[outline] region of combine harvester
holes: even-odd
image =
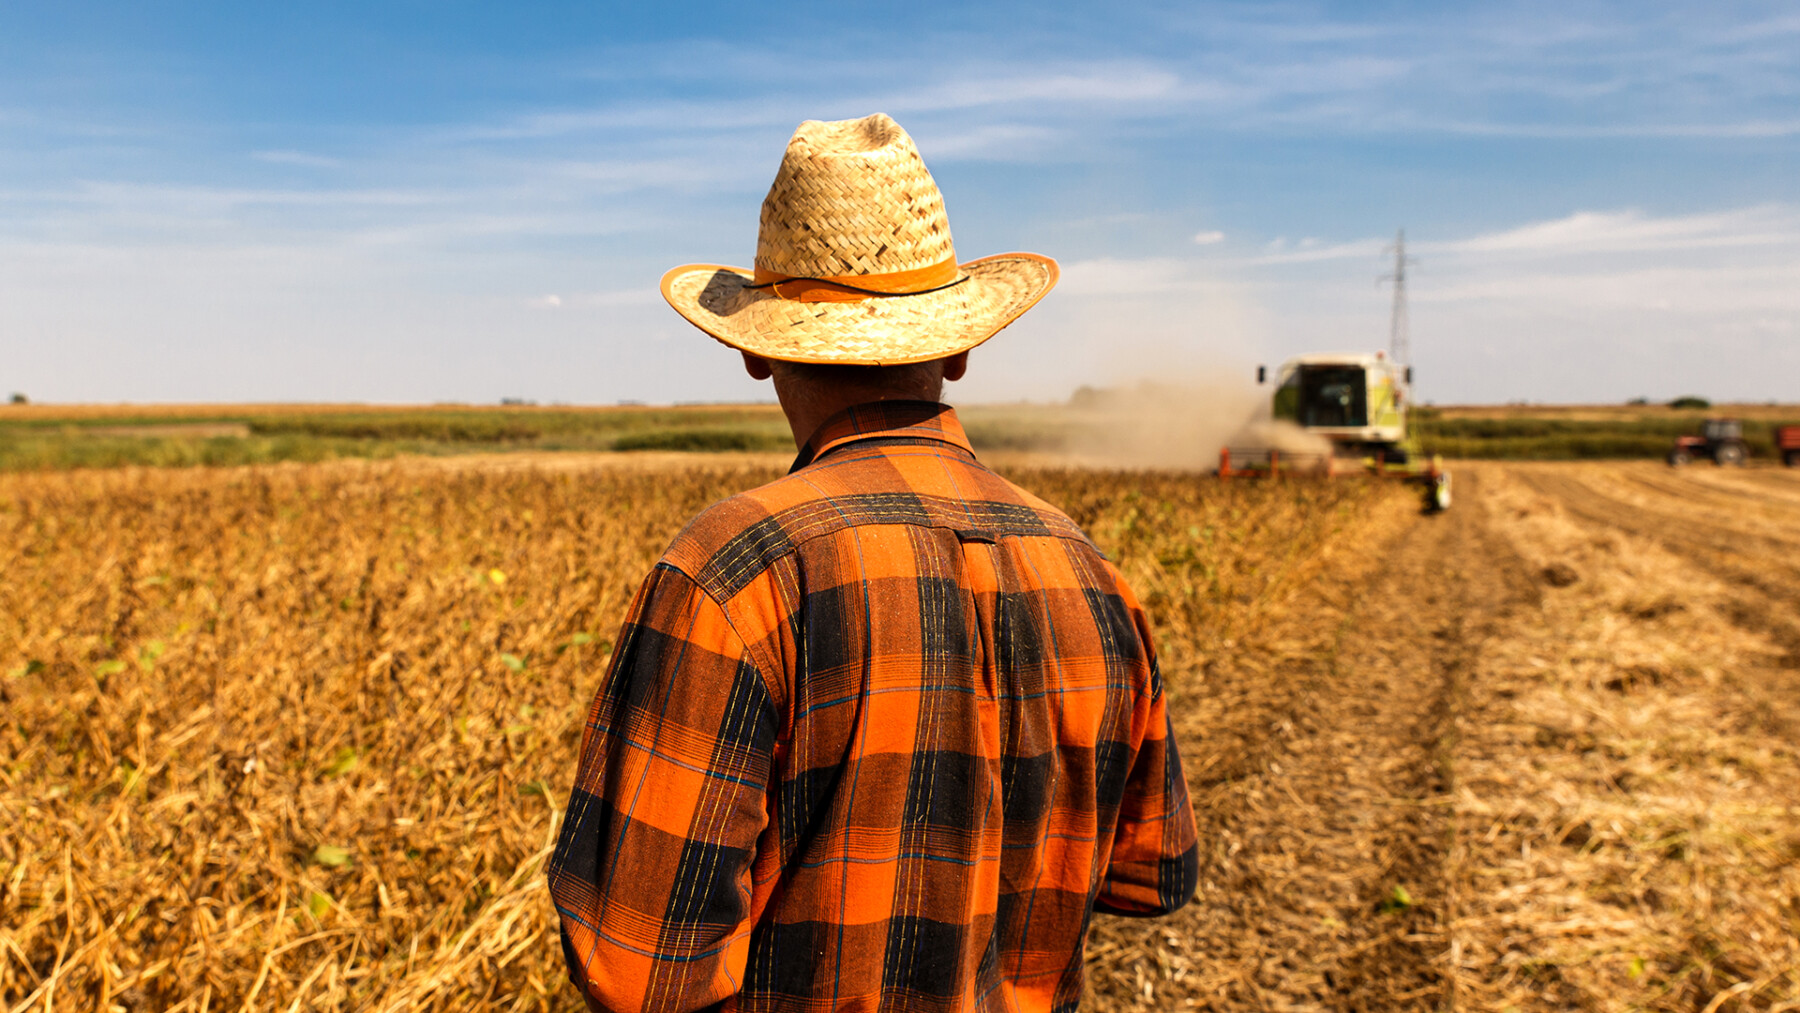
[[[1406,325],[1404,232],[1395,245],[1394,298],[1390,352],[1307,354],[1287,361],[1277,370],[1270,412],[1277,424],[1288,423],[1325,440],[1327,449],[1309,452],[1285,451],[1274,445],[1221,448],[1218,475],[1223,479],[1303,474],[1330,476],[1356,474],[1403,480],[1421,485],[1427,511],[1442,511],[1450,506],[1450,477],[1436,456],[1427,457],[1408,432],[1407,419],[1412,379]],[[1268,383],[1267,367],[1257,367],[1257,383]]]

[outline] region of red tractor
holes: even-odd
[[[1784,464],[1789,467],[1800,467],[1800,425],[1776,426],[1775,433],[1775,444]]]
[[[1737,419],[1716,418],[1705,420],[1702,436],[1679,436],[1668,456],[1668,464],[1676,468],[1700,457],[1710,458],[1715,464],[1741,466],[1745,464],[1748,456],[1748,448],[1743,438],[1741,421]]]

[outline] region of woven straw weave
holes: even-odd
[[[910,137],[889,116],[877,114],[861,120],[831,122],[807,121],[797,129],[762,207],[755,267],[797,277],[818,277],[897,272],[931,266],[955,255],[942,196]]]
[[[749,270],[713,265],[687,265],[668,272],[661,283],[664,296],[681,315],[725,344],[774,360],[887,366],[946,357],[980,344],[1035,304],[1058,280],[1056,262],[1038,255],[1019,253],[984,258],[959,266],[960,283],[933,291],[832,302],[805,302],[768,287],[753,287]],[[909,135],[887,115],[877,114],[859,120],[803,123],[792,138],[762,208],[755,265],[760,271],[797,278],[851,278],[920,270],[952,260],[955,254],[943,199]]]

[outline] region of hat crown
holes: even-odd
[[[907,132],[884,113],[856,120],[803,122],[795,133],[762,206],[755,267],[761,270],[803,279],[886,274],[931,267],[955,256],[941,193]]]

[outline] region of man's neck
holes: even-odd
[[[806,447],[808,441],[826,421],[843,411],[858,405],[891,400],[920,400],[918,391],[847,389],[824,390],[814,389],[797,391],[777,385],[777,393],[791,430],[797,449]]]

